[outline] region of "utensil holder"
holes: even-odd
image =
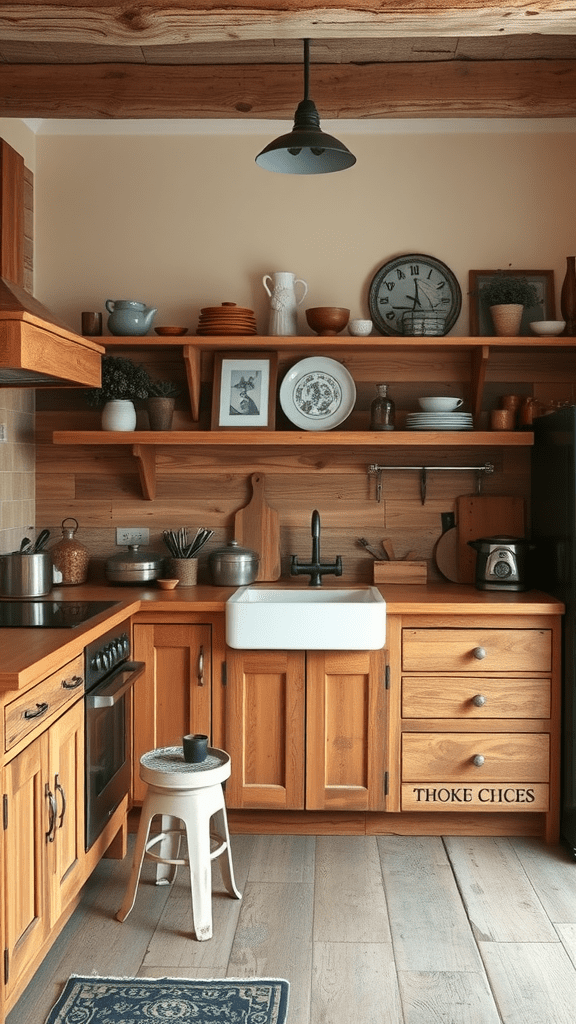
[[[198,563],[198,559],[194,558],[172,558],[168,560],[168,577],[179,580],[178,587],[194,586],[197,582]]]

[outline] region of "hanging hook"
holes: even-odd
[[[420,491],[421,497],[421,504],[424,505],[426,500],[427,486],[427,469],[424,465],[421,469]]]

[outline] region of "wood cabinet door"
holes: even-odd
[[[305,693],[305,653],[298,651],[253,651],[228,649],[227,655],[226,748],[231,757],[232,773],[226,785],[226,802],[229,807],[267,809],[302,809],[304,805]]]
[[[137,801],[143,801],[146,788],[139,777],[139,760],[143,753],[164,746],[181,745],[183,735],[190,733],[203,733],[211,737],[212,631],[211,624],[181,623],[135,623],[133,638],[133,658],[146,663],[145,673],[135,683],[133,694],[134,712],[133,798]]]
[[[71,899],[76,895],[84,881],[84,766],[85,760],[84,737],[84,705],[81,700],[62,716],[48,731],[49,753],[49,785],[55,801],[56,819],[48,845],[52,852],[52,857],[48,859],[49,876],[50,924],[54,924]]]
[[[5,944],[8,960],[7,996],[15,988],[30,962],[38,953],[49,931],[46,872],[48,868],[46,834],[49,828],[49,814],[46,787],[49,775],[47,735],[43,734],[7,765],[4,772],[7,821],[5,833],[5,891],[9,896],[5,903]]]
[[[385,809],[386,728],[385,651],[341,652],[307,651],[307,683],[306,808],[313,810],[330,809],[367,811]]]

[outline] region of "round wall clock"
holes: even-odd
[[[369,287],[369,306],[372,319],[379,332],[391,335],[404,335],[402,319],[406,313],[423,312],[444,313],[446,317],[442,334],[447,334],[456,321],[460,312],[462,297],[460,286],[453,272],[441,261],[433,257],[420,254],[405,254],[389,261],[377,271]]]

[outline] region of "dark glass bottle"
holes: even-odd
[[[388,384],[377,384],[377,389],[378,397],[374,399],[371,405],[370,416],[370,429],[376,431],[385,431],[394,430],[395,406],[394,401],[387,396]]]

